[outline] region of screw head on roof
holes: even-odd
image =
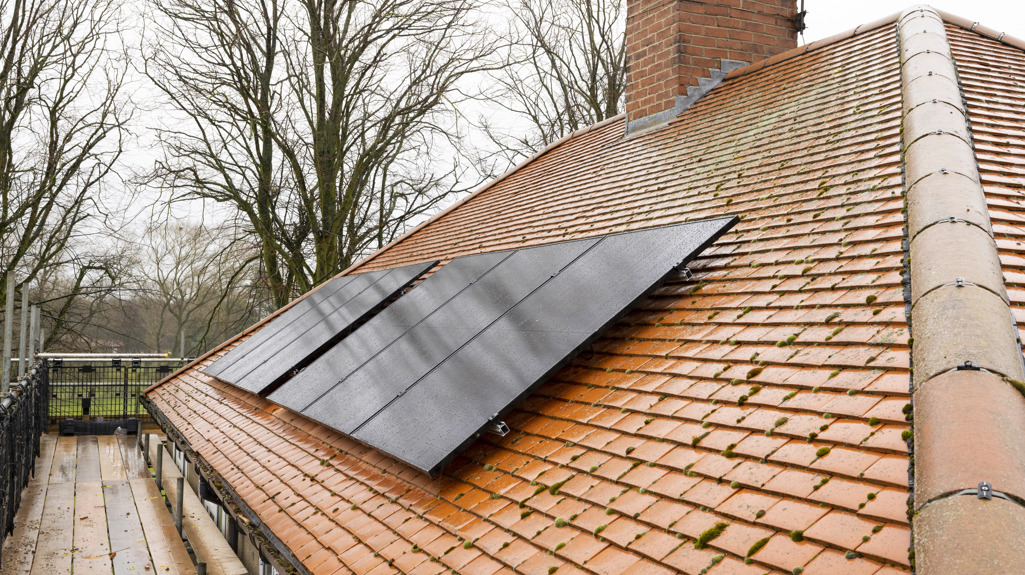
[[[940,169],[939,172],[941,174],[948,174],[948,170],[946,169]]]

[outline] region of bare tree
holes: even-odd
[[[108,215],[101,199],[123,148],[129,109],[120,94],[126,66],[119,58],[118,4],[110,0],[83,0],[59,2],[44,0],[0,0],[0,304],[5,292],[6,271],[17,270],[20,284],[42,283],[52,290],[46,296],[56,298],[49,310],[50,344],[68,330],[75,298],[106,284],[118,264],[99,242],[83,241],[86,234],[98,233],[106,228]]]
[[[151,4],[158,18],[157,41],[144,48],[145,73],[168,98],[179,117],[159,131],[165,155],[158,165],[156,176],[172,190],[171,200],[209,199],[234,207],[236,223],[262,241],[261,261],[268,287],[279,306],[290,300],[296,288],[303,288],[308,275],[301,257],[309,226],[291,219],[296,212],[289,170],[281,166],[274,145],[273,116],[280,108],[280,74],[277,70],[281,16],[278,0],[238,3],[233,0],[170,0]]]
[[[185,122],[162,130],[165,155],[155,174],[180,199],[207,199],[232,207],[240,225],[262,245],[261,270],[278,306],[334,275],[368,251],[389,241],[458,187],[459,164],[441,165],[428,159],[435,149],[453,150],[458,141],[452,129],[460,79],[485,67],[483,58],[492,50],[472,19],[474,7],[468,0],[264,0],[244,4],[229,0],[167,0],[153,3],[160,40],[147,48],[147,72]]]
[[[492,75],[498,88],[489,95],[491,104],[511,114],[516,122],[499,115],[500,124],[483,115],[479,122],[485,133],[497,147],[499,160],[492,160],[489,172],[500,171],[569,133],[617,115],[623,110],[625,91],[625,3],[619,0],[510,0],[505,6],[512,18],[505,64]],[[526,131],[518,129],[524,124],[529,127]],[[511,123],[516,129],[507,129]]]
[[[146,338],[153,350],[166,350],[176,347],[179,332],[187,332],[187,353],[195,353],[236,333],[271,310],[258,306],[260,289],[252,290],[253,264],[260,254],[228,227],[209,228],[202,225],[176,222],[168,219],[152,223],[146,233],[147,254],[142,268],[144,297],[149,300],[150,311],[147,315]]]
[[[63,338],[62,347],[70,349],[101,349],[105,351],[178,353],[181,332],[186,334],[185,354],[196,355],[213,347],[274,310],[264,284],[258,280],[259,250],[233,225],[209,227],[201,223],[177,220],[164,212],[153,217],[148,225],[126,244],[131,246],[124,256],[119,290],[102,292],[101,297],[81,297],[70,312],[81,318],[73,335]]]
[[[289,18],[298,31],[285,46],[288,82],[300,113],[288,117],[279,134],[310,135],[299,140],[280,138],[281,150],[294,171],[307,219],[311,221],[315,260],[314,282],[320,282],[349,265],[369,247],[380,247],[412,220],[432,209],[457,187],[455,176],[459,166],[447,167],[432,154],[439,139],[452,144],[451,124],[445,124],[460,79],[487,68],[491,47],[473,27],[472,16],[475,7],[469,0],[387,0],[372,2],[345,0],[297,0],[301,10]]]

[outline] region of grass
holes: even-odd
[[[146,411],[139,402],[138,396],[151,382],[138,384],[130,384],[126,392],[124,384],[100,384],[92,383],[80,386],[51,385],[51,394],[49,410],[50,416],[62,419],[68,417],[78,418],[85,416],[83,400],[89,399],[88,416],[95,417],[119,418],[126,415],[145,415]]]
[[[50,416],[52,420],[61,420],[65,418],[89,419],[102,417],[112,419],[128,416],[147,416],[147,412],[139,401],[139,394],[148,387],[171,373],[173,366],[153,366],[133,367],[127,362],[120,367],[108,365],[82,365],[66,362],[61,367],[50,366]],[[82,401],[88,399],[89,406],[87,414]]]

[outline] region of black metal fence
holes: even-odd
[[[180,361],[153,362],[136,359],[71,360],[65,359],[49,359],[50,398],[49,423],[56,424],[67,419],[83,421],[112,420],[135,418],[144,423],[153,420],[139,401],[139,396],[143,390],[162,379],[182,365]]]
[[[8,393],[0,397],[0,527],[0,544],[13,530],[15,516],[20,503],[22,491],[34,473],[35,459],[40,454],[40,437],[48,428],[48,407],[50,396],[45,361],[32,368],[25,377],[12,384]]]

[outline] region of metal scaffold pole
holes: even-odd
[[[25,374],[27,370],[27,363],[30,361],[26,353],[27,349],[29,310],[29,291],[27,285],[22,285],[21,292],[21,313],[19,349],[18,379],[22,378]]]
[[[13,330],[14,299],[15,293],[15,279],[14,272],[12,271],[7,274],[5,310],[3,341],[2,378],[0,381],[0,392],[5,393],[9,392]]]
[[[31,306],[30,315],[30,334],[28,346],[28,353],[29,361],[35,361],[36,345],[39,338],[40,320],[40,315],[38,306]]]

